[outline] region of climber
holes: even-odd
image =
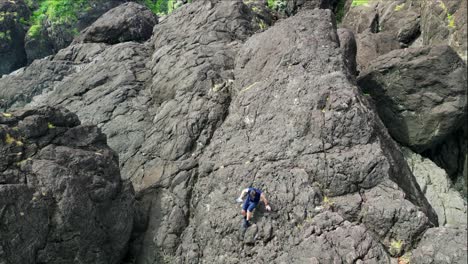
[[[255,188],[250,187],[245,189],[244,189],[239,197],[236,201],[241,204],[243,201],[244,196],[248,193],[247,198],[243,204],[241,213],[243,217],[243,224],[244,228],[248,228],[250,224],[250,218],[251,220],[253,210],[254,210],[260,201],[264,201],[263,202],[267,211],[271,211],[271,207],[269,205],[264,193],[260,190]]]

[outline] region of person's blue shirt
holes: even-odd
[[[256,204],[258,204],[259,203],[262,192],[262,191],[256,188],[250,187],[248,189],[247,201],[250,202],[252,202]],[[250,195],[250,194],[253,189],[256,193],[254,198],[252,199]]]

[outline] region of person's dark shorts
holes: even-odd
[[[259,203],[257,203],[250,201],[247,199],[244,203],[242,208],[244,211],[248,211],[251,212],[255,209],[258,204]]]

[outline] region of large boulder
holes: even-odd
[[[444,169],[440,168],[430,160],[415,153],[408,149],[404,149],[404,154],[407,161],[422,190],[430,203],[437,213],[440,226],[441,225],[458,226],[462,227],[467,225],[467,207],[466,202],[459,193],[452,188],[450,180]]]
[[[428,264],[432,263],[449,264],[455,263],[460,264],[464,264],[468,263],[468,253],[467,233],[466,226],[459,229],[439,227],[441,228],[432,228],[427,231],[422,238],[422,239],[417,248],[413,249],[410,261],[410,263],[415,263]]]
[[[466,95],[467,83],[466,66],[456,53],[448,46],[413,48],[393,51],[376,59],[358,79],[359,85],[363,92],[371,95],[377,106],[377,111],[393,137],[402,144],[409,147],[417,152],[421,152],[434,146],[442,141],[462,125],[466,117]]]
[[[284,10],[287,15],[291,16],[303,9],[312,9],[316,8],[329,9],[333,9],[337,5],[339,1],[337,0],[294,0],[284,1],[278,0],[275,2],[283,2],[285,5]]]
[[[191,194],[191,187],[196,177],[197,158],[210,141],[214,131],[222,122],[226,115],[230,101],[230,90],[232,85],[234,60],[241,43],[260,28],[253,11],[239,1],[198,1],[178,9],[155,27],[155,35],[151,43],[127,42],[109,46],[103,43],[78,43],[60,51],[53,58],[35,61],[32,65],[15,75],[5,76],[0,82],[0,98],[4,99],[7,108],[17,108],[33,101],[31,105],[50,105],[65,106],[79,116],[81,120],[97,124],[108,137],[108,144],[119,153],[122,176],[131,180],[138,191],[149,190],[141,193],[142,204],[152,226],[143,238],[144,251],[138,255],[141,262],[156,258],[164,253],[173,254],[179,242],[178,236],[183,228],[174,218],[181,219],[188,217],[189,209],[187,202]]]
[[[136,189],[139,207],[130,252],[126,260],[132,263],[176,262],[195,263],[235,263],[255,260],[261,263],[286,263],[290,260],[324,262],[343,260],[350,262],[388,262],[391,256],[401,255],[415,244],[428,226],[437,225],[437,216],[425,198],[402,155],[371,106],[348,77],[331,10],[304,10],[258,34],[252,35],[262,28],[256,12],[239,1],[214,1],[195,1],[178,9],[156,26],[151,41],[144,43],[128,42],[109,45],[102,43],[77,43],[46,59],[37,61],[23,70],[0,79],[0,96],[7,108],[40,105],[64,106],[77,114],[81,120],[95,124],[108,136],[108,144],[119,153],[122,176],[131,180]],[[252,184],[262,188],[270,199],[274,212],[267,214],[261,205],[255,213],[252,227],[244,234],[239,231],[240,224],[239,207],[232,202],[241,189]],[[392,249],[395,243],[402,245],[399,250]]]
[[[131,186],[122,182],[120,178],[117,155],[106,144],[106,138],[96,126],[81,125],[77,117],[64,109],[41,108],[0,114],[0,152],[2,156],[0,163],[0,224],[0,259],[2,263],[55,263],[120,263],[125,253],[133,224],[133,192]]]
[[[89,27],[84,30],[79,37],[77,41],[84,42],[91,42],[113,44],[129,41],[145,41],[151,37],[154,25],[157,23],[157,17],[147,8],[138,4],[130,2],[121,5],[107,12],[97,20]]]
[[[356,55],[357,51],[356,42],[354,34],[351,30],[344,28],[339,28],[337,31],[339,38],[340,44],[341,50],[342,48],[344,62],[347,69],[349,75],[353,76],[353,80],[357,74]]]
[[[11,72],[25,65],[26,63],[26,54],[24,48],[25,25],[21,23],[28,19],[30,14],[27,6],[23,0],[13,1],[8,1],[2,0],[0,3],[0,76]]]
[[[421,13],[421,26],[423,42],[423,45],[450,45],[466,63],[467,59],[467,1],[461,0],[441,0],[439,1],[421,1],[422,6]]]
[[[336,32],[333,27],[331,10],[302,10],[295,16],[279,22],[267,30],[250,38],[243,46],[236,60],[234,80],[234,98],[225,121],[215,132],[210,144],[199,159],[198,177],[191,195],[191,214],[188,227],[184,230],[177,256],[181,262],[234,263],[254,260],[263,263],[287,263],[293,258],[298,262],[326,263],[338,259],[347,259],[349,264],[360,259],[388,262],[389,256],[386,252],[397,239],[405,240],[401,251],[390,253],[396,256],[411,247],[429,225],[430,219],[437,221],[395,145],[390,139],[383,126],[354,86],[347,78]],[[242,189],[252,185],[262,188],[270,199],[274,212],[269,214],[262,207],[258,208],[253,221],[255,225],[244,234],[237,233],[241,224],[240,208],[232,203]],[[321,205],[333,209],[333,201],[343,195],[361,194],[368,204],[376,203],[363,212],[362,199],[355,199],[357,213],[373,212],[361,226],[347,223],[332,213],[316,214]],[[380,236],[370,236],[364,229],[377,230],[384,221],[387,233]],[[324,225],[319,232],[307,231],[306,236],[301,228],[309,228],[308,222]],[[342,250],[329,254],[322,252],[337,242]],[[356,252],[351,245],[357,245],[363,243],[362,251]],[[384,187],[386,196],[378,195]],[[370,217],[380,218],[374,222]],[[328,218],[332,223],[326,224]]]
[[[418,4],[413,3],[409,0],[403,1],[370,0],[367,4],[355,6],[351,5],[344,17],[340,26],[352,30],[356,34],[357,48],[357,62],[359,71],[364,70],[369,64],[374,59],[393,50],[410,46],[417,40],[420,35],[420,8]]]

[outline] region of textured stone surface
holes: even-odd
[[[466,63],[467,60],[467,1],[459,0],[441,0],[439,1],[422,1],[421,18],[421,26],[423,41],[423,45],[436,45],[449,44]]]
[[[82,121],[96,124],[108,137],[108,144],[118,152],[122,177],[131,180],[138,193],[131,246],[123,263],[238,263],[248,261],[264,263],[388,263],[415,246],[426,229],[437,224],[437,215],[424,196],[401,153],[365,96],[359,91],[349,73],[345,41],[339,41],[331,10],[305,9],[293,16],[268,27],[268,9],[260,10],[237,1],[200,1],[180,7],[155,26],[152,38],[146,43],[127,42],[111,45],[100,43],[79,43],[62,50],[53,57],[38,61],[24,70],[0,80],[0,96],[6,108],[18,108],[25,104],[64,106],[76,113]],[[241,229],[240,206],[233,201],[242,189],[251,185],[264,189],[274,211],[267,213],[262,203],[255,211],[252,226],[243,233]]]
[[[23,0],[13,1],[2,0],[0,3],[0,75],[9,73],[25,65],[26,61],[26,54],[24,48],[24,41],[25,31],[24,27],[19,21],[29,18],[29,10]]]
[[[182,243],[178,250],[182,262],[196,263],[200,261],[215,263],[254,259],[264,263],[287,263],[289,257],[294,258],[293,247],[301,243],[299,233],[292,233],[291,228],[315,220],[316,208],[326,201],[325,196],[338,196],[357,192],[362,188],[378,191],[381,185],[388,186],[386,191],[392,199],[385,198],[375,204],[375,208],[388,216],[377,221],[365,221],[366,229],[378,230],[378,223],[389,223],[387,236],[383,235],[379,240],[385,247],[390,245],[384,239],[397,239],[397,235],[403,235],[410,246],[428,226],[428,218],[418,208],[404,198],[405,194],[394,184],[388,184],[390,178],[406,178],[407,198],[418,196],[420,201],[424,200],[418,190],[415,182],[400,156],[394,154],[392,144],[378,120],[360,97],[357,90],[346,78],[337,36],[330,23],[322,18],[331,16],[331,11],[315,10],[300,13],[251,38],[244,44],[236,62],[234,85],[236,96],[231,105],[227,119],[215,133],[211,143],[199,161],[199,175],[192,194],[193,215],[183,234]],[[264,190],[271,201],[274,213],[267,213],[261,206],[255,214],[254,221],[259,231],[273,225],[273,237],[266,242],[259,234],[254,244],[250,239],[238,241],[237,231],[241,223],[238,206],[233,206],[228,197],[234,198],[243,187],[251,185],[258,186]],[[349,255],[349,264],[361,256],[365,260],[374,258],[385,261],[389,256],[369,237],[366,248],[359,252],[345,246],[343,251],[328,255],[329,258],[343,259]],[[303,245],[315,252],[325,248],[326,241],[313,243],[320,232]],[[302,249],[297,262],[302,263],[305,259],[319,256]],[[349,240],[359,241],[367,236],[364,231]],[[330,234],[330,241],[339,241],[341,232]],[[272,36],[282,36],[271,42]],[[342,233],[352,232],[357,226]],[[345,225],[338,221],[335,226]]]
[[[151,37],[154,25],[157,23],[157,17],[147,8],[141,5],[134,3],[126,3],[112,9],[103,15],[90,26],[84,30],[78,38],[78,42],[90,42],[114,44],[127,41],[145,41]]]
[[[454,190],[451,186],[450,180],[446,172],[435,164],[432,161],[417,154],[408,149],[405,149],[404,154],[407,161],[420,186],[429,202],[438,214],[439,224],[441,225],[457,226],[462,227],[467,225],[467,207],[466,202],[459,193]]]
[[[125,253],[133,224],[133,190],[131,186],[121,182],[116,154],[106,146],[106,136],[95,126],[81,125],[77,117],[64,109],[41,108],[0,115],[0,152],[2,157],[0,179],[0,262],[5,263],[86,263],[119,263]]]
[[[341,28],[337,30],[337,32],[339,37],[341,50],[342,48],[344,62],[346,66],[348,72],[350,76],[357,76],[356,55],[357,50],[356,46],[356,42],[354,34],[351,30],[343,28]]]
[[[375,60],[359,78],[358,83],[363,92],[370,94],[375,101],[380,116],[394,138],[404,145],[408,146],[417,152],[421,152],[432,147],[441,142],[449,135],[461,126],[466,117],[466,95],[467,83],[466,66],[456,53],[448,46],[437,46],[397,50],[382,56]]]
[[[441,228],[431,228],[425,233],[417,248],[412,251],[411,262],[409,263],[419,263],[423,264],[436,263],[444,264],[455,263],[464,264],[468,263],[468,254],[467,231],[465,226],[458,229],[439,227]]]

